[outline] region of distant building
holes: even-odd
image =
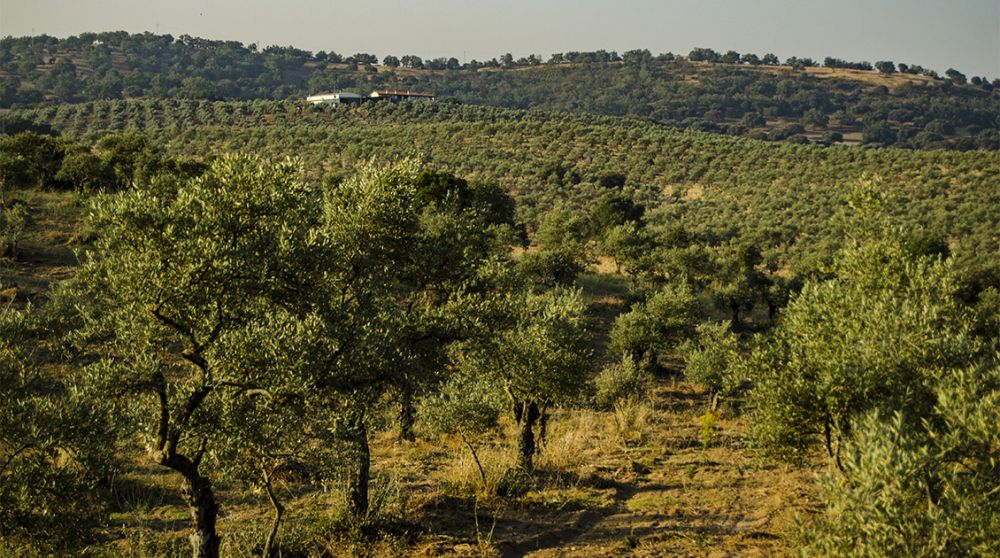
[[[361,95],[349,92],[335,92],[308,96],[305,100],[316,105],[323,104],[359,104],[366,98]]]
[[[424,102],[433,100],[436,96],[431,93],[425,93],[405,91],[389,90],[384,90],[380,91],[374,91],[370,94],[370,98],[377,100],[403,101],[416,102]]]

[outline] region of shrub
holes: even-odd
[[[739,340],[737,336],[726,323],[704,323],[697,326],[695,339],[687,341],[682,345],[680,351],[685,361],[685,375],[688,380],[699,384],[707,390],[711,399],[711,410],[716,410],[719,396],[724,392],[735,388],[737,380],[732,374],[735,363],[739,355]]]
[[[8,257],[16,260],[18,252],[18,246],[26,230],[30,223],[30,214],[25,204],[21,203],[15,203],[6,208],[0,208],[0,257]]]
[[[997,466],[997,456],[1000,451],[1000,410],[1000,366],[994,361],[983,365],[935,373],[937,402],[931,413],[918,423],[904,411],[889,413],[874,410],[860,419],[844,460],[844,475],[828,474],[822,481],[821,497],[827,508],[815,520],[801,525],[803,556],[938,557],[1000,555],[1000,513],[1000,470]]]
[[[595,402],[599,408],[607,410],[622,404],[631,399],[638,399],[648,392],[650,381],[649,373],[641,368],[630,355],[626,354],[622,357],[621,361],[613,363],[605,367],[595,378],[595,385],[596,389]]]
[[[652,381],[648,370],[638,365],[630,355],[625,354],[620,362],[610,364],[603,369],[595,379],[596,394],[595,402],[601,409],[610,409],[613,413],[616,429],[623,442],[627,444],[634,441],[641,441],[644,436],[644,427],[650,411],[647,400]]]

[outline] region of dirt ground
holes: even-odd
[[[669,375],[657,379],[647,398],[618,413],[581,408],[555,411],[542,450],[536,458],[537,474],[519,495],[499,496],[481,487],[469,453],[458,440],[418,438],[416,442],[399,442],[391,425],[377,432],[372,442],[373,490],[386,510],[382,534],[373,539],[321,542],[327,555],[392,556],[590,557],[613,556],[770,556],[790,554],[795,518],[811,510],[817,467],[789,466],[758,458],[742,438],[748,424],[739,400],[723,401],[716,414],[706,415],[708,398],[698,386]],[[168,471],[145,463],[137,446],[132,468],[114,480],[118,502],[95,556],[187,556],[188,517],[179,496],[179,479]],[[71,276],[77,263],[86,200],[74,195],[38,192],[13,194],[30,205],[35,222],[24,240],[19,261],[0,260],[0,297],[23,303],[42,299],[51,282]],[[250,556],[270,516],[265,496],[238,483],[217,483],[224,554]],[[288,512],[281,538],[307,542],[306,547],[316,550],[315,524],[322,523],[336,505],[336,486],[285,487]],[[602,260],[578,280],[587,295],[596,329],[606,332],[615,316],[625,309],[626,280],[614,273],[613,262]],[[512,436],[500,436],[481,445],[480,455],[492,481],[513,465]]]

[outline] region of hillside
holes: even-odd
[[[952,528],[940,555],[995,555],[997,415],[1000,377],[995,361],[1000,214],[996,152],[806,145],[679,130],[644,118],[436,103],[317,107],[299,100],[239,102],[149,99],[51,105],[13,110],[9,118],[58,135],[23,133],[0,137],[3,212],[0,216],[0,395],[12,403],[0,415],[0,555],[177,556],[208,539],[205,556],[269,555],[300,556],[776,556],[806,552],[851,556],[858,536],[841,518],[915,532],[892,548],[911,547]],[[873,413],[891,405],[918,414],[908,430]],[[907,510],[886,515],[869,492]]]
[[[562,203],[586,212],[608,192],[601,179],[621,177],[626,195],[648,209],[647,219],[663,227],[681,224],[694,235],[715,246],[737,239],[757,243],[778,266],[816,265],[842,240],[830,220],[839,207],[846,186],[863,178],[880,179],[885,190],[901,200],[891,208],[898,219],[946,240],[960,263],[975,268],[995,266],[1000,247],[996,232],[1000,227],[1000,194],[995,187],[1000,172],[994,152],[914,151],[898,149],[859,150],[854,148],[780,144],[675,129],[640,119],[448,105],[372,105],[345,110],[296,102],[257,101],[249,103],[153,100],[100,102],[16,111],[14,117],[41,122],[86,141],[113,132],[140,131],[172,155],[200,158],[235,151],[253,151],[269,158],[300,157],[311,176],[342,175],[360,161],[412,156],[475,181],[499,184],[518,200],[520,218],[532,228],[553,207]]]
[[[914,148],[998,149],[1000,143],[995,115],[1000,114],[1000,93],[988,79],[975,77],[970,84],[960,72],[950,71],[946,80],[918,66],[892,65],[892,73],[875,71],[870,64],[827,59],[822,67],[810,60],[791,57],[782,66],[774,55],[761,56],[696,49],[686,56],[638,51],[558,54],[546,63],[538,57],[516,60],[507,56],[485,63],[388,55],[379,66],[377,56],[363,53],[345,57],[334,53],[312,53],[290,47],[271,47],[261,50],[237,42],[116,32],[57,39],[48,36],[0,39],[0,107],[128,98],[235,100],[299,98],[311,93],[333,90],[367,91],[384,88],[434,91],[439,97],[463,103],[525,109],[561,110],[646,118],[674,127],[792,142],[866,143]]]

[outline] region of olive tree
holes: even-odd
[[[610,336],[609,352],[616,354],[628,354],[634,362],[650,370],[654,370],[658,367],[659,357],[692,334],[699,309],[698,301],[693,292],[684,284],[667,284],[644,301],[634,304],[629,312],[619,315],[614,321]]]
[[[132,393],[129,404],[145,412],[141,425],[150,459],[182,476],[182,497],[189,509],[193,531],[190,538],[194,556],[217,556],[220,540],[216,530],[218,507],[212,481],[202,469],[203,459],[219,441],[219,399],[236,396],[249,389],[268,389],[273,378],[265,367],[251,376],[239,363],[249,340],[246,333],[283,300],[295,298],[295,275],[304,264],[302,250],[309,245],[309,226],[319,201],[318,192],[298,179],[298,168],[290,162],[268,165],[248,157],[234,156],[215,161],[204,175],[189,180],[165,177],[121,193],[96,197],[91,214],[92,227],[102,232],[80,274],[87,300],[80,303],[84,326],[81,334],[99,360],[89,369],[105,378],[108,397]]]
[[[915,421],[926,414],[933,403],[933,380],[927,372],[940,367],[962,367],[984,349],[972,333],[974,323],[969,312],[956,298],[959,284],[951,260],[914,255],[905,248],[905,235],[887,220],[882,197],[871,184],[856,191],[851,202],[855,210],[847,218],[848,243],[832,265],[833,278],[807,284],[800,295],[789,304],[780,323],[771,336],[764,338],[741,367],[755,384],[754,438],[760,445],[787,455],[796,455],[821,440],[832,457],[839,457],[838,450],[859,416],[874,409],[908,409]]]
[[[9,304],[0,305],[0,543],[9,548],[23,547],[45,553],[67,553],[89,539],[106,514],[99,480],[115,471],[116,430],[112,414],[88,400],[81,382],[65,379],[44,368],[40,353],[49,346],[47,317],[29,307],[20,311]]]
[[[720,395],[735,388],[739,381],[734,372],[740,349],[739,338],[726,323],[703,323],[696,326],[696,334],[694,338],[685,342],[679,349],[685,360],[684,374],[686,378],[703,386],[709,393],[711,410],[716,411]]]
[[[467,375],[457,374],[437,390],[422,401],[420,414],[431,434],[455,434],[468,449],[475,463],[483,486],[487,481],[486,474],[478,454],[478,447],[482,444],[483,438],[498,427],[503,402],[489,383]]]
[[[586,307],[580,290],[557,288],[542,293],[514,292],[493,303],[502,307],[498,312],[507,319],[493,321],[485,326],[485,334],[466,346],[470,364],[476,372],[489,376],[506,392],[518,430],[518,452],[521,468],[529,472],[533,470],[533,457],[536,451],[535,429],[550,405],[569,402],[581,391],[588,374],[589,340],[585,315]]]
[[[403,360],[398,388],[400,397],[400,438],[413,441],[414,399],[423,390],[441,380],[445,373],[446,350],[450,343],[461,339],[468,335],[463,316],[468,310],[461,296],[488,288],[480,279],[479,268],[498,258],[507,258],[512,240],[513,212],[505,209],[513,202],[506,193],[487,187],[470,186],[465,180],[440,172],[422,171],[414,177],[416,222],[412,248],[397,265],[403,290],[398,289],[402,328],[397,336]]]
[[[917,422],[906,408],[892,412],[872,411],[860,417],[843,459],[845,475],[827,474],[822,479],[820,496],[825,505],[823,512],[800,527],[804,556],[912,556],[917,557],[992,556],[1000,554],[1000,513],[1000,470],[997,466],[997,456],[1000,452],[1000,366],[995,356],[966,368],[939,369],[929,373],[934,379],[932,409]]]

